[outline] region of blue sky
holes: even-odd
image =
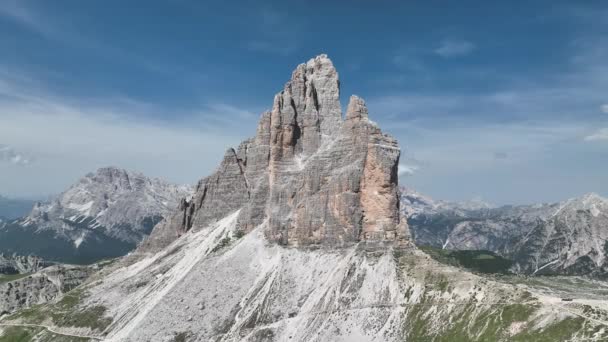
[[[353,92],[367,100],[371,118],[399,140],[402,146],[401,183],[440,199],[460,200],[478,198],[499,204],[555,201],[591,192],[608,195],[608,7],[605,2],[538,1],[531,3],[465,1],[450,5],[437,1],[412,2],[382,1],[162,1],[0,1],[0,193],[24,197],[42,196],[59,192],[87,172],[106,165],[117,165],[181,183],[191,183],[213,171],[226,148],[253,134],[260,112],[271,107],[273,95],[282,88],[295,66],[320,53],[328,53],[340,73],[343,106]]]

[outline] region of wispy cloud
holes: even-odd
[[[177,182],[193,182],[214,169],[224,150],[230,146],[236,146],[245,135],[254,133],[253,129],[246,133],[234,128],[235,122],[253,123],[258,119],[254,114],[235,105],[218,103],[203,105],[199,108],[181,109],[182,113],[172,110],[177,116],[169,120],[154,119],[157,113],[170,110],[151,103],[147,103],[126,98],[108,101],[65,98],[52,93],[44,85],[34,81],[28,81],[30,77],[9,77],[0,73],[0,136],[4,145],[0,149],[0,159],[8,162],[0,164],[0,189],[8,193],[27,195],[37,195],[58,192],[85,173],[106,165],[112,165],[139,170],[152,176],[162,177]],[[15,168],[15,164],[26,165],[31,159],[21,151],[28,151],[37,160],[26,168]]]
[[[439,43],[439,46],[434,46],[433,43],[420,45],[405,44],[401,46],[391,55],[389,55],[389,62],[393,64],[399,71],[398,73],[393,73],[379,77],[380,83],[386,86],[390,86],[402,84],[407,81],[428,84],[433,84],[433,80],[436,70],[436,65],[433,64],[436,56],[440,56],[444,58],[448,58],[464,56],[473,52],[477,48],[472,42],[461,40],[444,40]],[[466,70],[468,75],[478,74],[479,70]]]
[[[608,140],[608,128],[602,128],[596,132],[585,137],[585,141],[603,141]]]
[[[30,163],[30,159],[23,154],[19,153],[9,146],[7,145],[0,144],[0,162],[4,162],[13,164],[18,165],[27,165]]]
[[[441,42],[440,46],[433,51],[438,55],[445,58],[465,56],[471,53],[476,49],[476,45],[470,41],[462,40],[445,40]]]
[[[166,76],[177,76],[183,78],[201,78],[206,76],[196,71],[184,69],[181,65],[161,62],[147,55],[138,54],[132,49],[126,49],[100,40],[96,37],[84,34],[75,27],[70,26],[70,20],[61,19],[40,10],[30,2],[15,0],[5,0],[0,7],[0,16],[13,21],[28,30],[60,45],[72,47],[80,51],[87,51],[98,56],[103,56],[115,60],[128,62],[134,67]]]
[[[402,90],[394,89],[367,101],[372,116],[377,113],[381,125],[416,154],[417,159],[425,161],[424,172],[403,167],[402,175],[408,175],[404,182],[421,190],[462,199],[476,193],[501,203],[534,200],[559,200],[567,192],[575,196],[580,191],[604,191],[605,175],[600,170],[607,168],[602,142],[608,141],[605,112],[608,71],[605,61],[608,57],[607,40],[603,37],[587,36],[572,42],[571,57],[564,60],[564,72],[550,73],[496,75],[490,73],[492,88],[450,87],[434,87],[435,81],[446,79],[445,70],[438,72],[424,59],[425,53],[412,49],[400,51],[399,58],[392,61],[399,66],[411,66],[422,62],[423,74],[431,78],[428,87],[407,87]],[[569,175],[583,173],[588,176],[585,181],[568,183]],[[447,70],[453,72],[471,73],[467,65],[458,70]],[[468,76],[450,78],[450,82],[469,80]],[[420,80],[419,75],[413,74],[408,79]],[[555,185],[569,183],[558,191]]]
[[[400,177],[403,176],[409,176],[413,175],[419,170],[419,166],[415,165],[403,164],[403,163],[398,165],[398,174]]]
[[[608,114],[608,104],[604,104],[600,106],[600,109],[603,113]]]

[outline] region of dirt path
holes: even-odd
[[[99,341],[103,340],[104,339],[97,336],[84,335],[74,334],[65,333],[54,330],[52,327],[44,325],[30,324],[8,323],[0,323],[0,326],[26,327],[35,328],[43,328],[53,334],[59,335],[80,338],[84,338]]]

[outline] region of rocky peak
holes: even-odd
[[[338,74],[327,55],[320,55],[297,67],[282,91],[275,95],[271,111],[262,114],[255,137],[242,142],[237,150],[229,149],[215,173],[199,182],[196,192],[191,201],[183,201],[178,213],[157,227],[146,243],[148,247],[161,248],[189,229],[198,230],[239,209],[238,225],[240,230],[249,231],[263,224],[267,238],[278,243],[296,246],[314,244],[343,245],[364,240],[383,241],[404,240],[407,234],[407,227],[399,212],[399,201],[397,181],[397,168],[400,151],[396,139],[382,133],[379,127],[368,119],[368,111],[364,101],[356,96],[351,97],[345,120],[342,119]]]
[[[352,95],[349,101],[345,120],[348,122],[357,122],[363,120],[368,120],[368,111],[364,100],[355,95]]]
[[[101,167],[96,172],[88,174],[78,182],[86,187],[108,187],[117,191],[124,191],[128,192],[133,191],[140,191],[150,187],[165,187],[169,184],[163,180],[150,178],[138,172],[130,171],[115,167]]]
[[[578,198],[579,205],[584,208],[588,209],[600,206],[601,207],[606,207],[608,210],[608,199],[605,198],[601,196],[596,193],[588,193]]]
[[[109,235],[125,241],[136,243],[140,241],[151,229],[150,225],[172,212],[178,205],[180,198],[187,196],[191,191],[189,187],[173,185],[162,180],[149,178],[140,173],[112,167],[104,167],[83,177],[52,201],[45,203],[37,203],[33,208],[29,216],[22,220],[22,226],[35,225],[42,229],[58,230],[65,231],[66,223],[73,223],[77,226],[83,225],[86,221],[87,228],[106,230]],[[70,233],[77,240],[87,233],[74,227]]]
[[[273,143],[274,155],[289,157],[301,152],[305,155],[310,155],[318,149],[322,142],[332,136],[341,127],[341,109],[339,99],[339,85],[338,74],[329,58],[325,55],[320,55],[304,64],[300,64],[292,74],[291,80],[285,85],[284,90],[275,96],[269,119],[270,123],[270,138]]]

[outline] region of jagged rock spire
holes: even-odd
[[[199,182],[196,194],[191,202],[184,203],[174,218],[157,227],[149,240],[153,242],[159,236],[165,244],[168,236],[176,236],[190,229],[200,229],[236,210],[240,210],[238,221],[240,229],[249,231],[264,223],[265,235],[272,241],[292,245],[324,244],[341,245],[366,240],[392,241],[407,238],[407,225],[399,214],[397,168],[400,151],[396,140],[382,132],[368,117],[368,111],[364,101],[355,95],[351,97],[344,121],[341,112],[338,74],[331,61],[326,55],[320,55],[297,67],[282,91],[275,95],[271,111],[262,114],[255,137],[242,142],[236,151],[229,149],[217,172]]]
[[[275,96],[271,114],[271,138],[275,145],[274,155],[291,156],[295,153],[303,152],[306,156],[314,153],[324,141],[339,129],[341,124],[341,109],[339,99],[339,83],[338,74],[331,61],[326,55],[320,55],[304,64],[300,64],[292,74],[291,78],[280,93]]]
[[[368,110],[364,100],[353,94],[350,98],[345,119],[347,121],[353,121],[368,120]]]

